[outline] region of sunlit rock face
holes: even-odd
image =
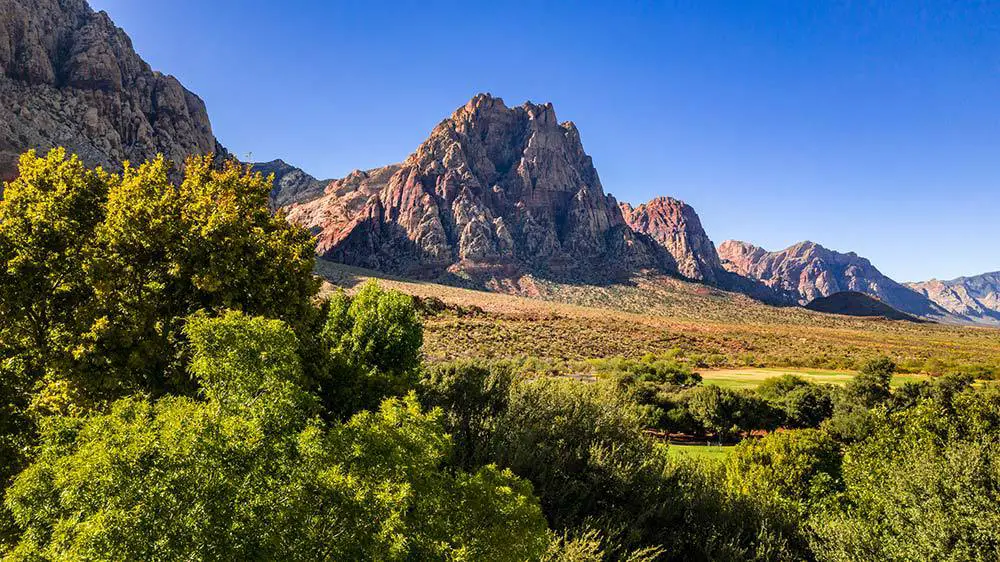
[[[89,164],[117,168],[123,160],[142,161],[161,153],[178,163],[191,154],[224,153],[214,138],[204,103],[172,77],[155,72],[136,53],[128,36],[114,25],[106,13],[93,11],[84,0],[0,0],[0,178],[11,179],[16,173],[17,155],[31,148],[43,151],[62,145]]]
[[[484,272],[514,275],[526,273],[573,280],[612,280],[646,268],[676,273],[676,264],[670,254],[648,236],[634,232],[626,223],[618,203],[605,193],[590,157],[585,153],[576,127],[570,122],[560,123],[551,104],[507,107],[501,99],[481,93],[440,123],[405,162],[364,172],[360,171],[330,183],[321,197],[287,206],[288,218],[311,229],[317,235],[319,255],[340,262],[413,276],[436,277],[446,274]]]

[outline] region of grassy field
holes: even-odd
[[[713,461],[723,461],[734,447],[730,445],[722,446],[714,445],[670,444],[667,450],[670,455],[678,456],[682,456]]]
[[[619,356],[637,358],[650,354],[674,356],[700,370],[751,367],[775,367],[849,371],[879,353],[892,357],[905,372],[942,373],[960,369],[977,371],[976,375],[1000,371],[1000,329],[913,323],[822,314],[795,307],[778,308],[762,304],[746,297],[664,277],[639,278],[628,284],[598,287],[560,284],[528,278],[500,287],[517,295],[480,291],[387,277],[370,271],[321,261],[316,272],[329,281],[324,290],[354,290],[365,280],[377,275],[382,285],[422,298],[434,297],[448,304],[448,309],[425,316],[425,359],[434,362],[463,358],[530,359],[536,370],[571,375],[574,361]]]
[[[705,384],[716,385],[722,387],[738,389],[753,389],[766,379],[788,374],[798,376],[813,383],[842,385],[858,374],[853,371],[841,371],[817,369],[783,368],[739,368],[737,369],[726,369],[704,370],[699,371]],[[894,376],[891,382],[892,386],[899,386],[906,382],[914,382],[927,379],[927,375],[913,374],[899,374]]]

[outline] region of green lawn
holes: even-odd
[[[686,456],[694,458],[718,461],[724,460],[732,449],[732,445],[723,446],[711,445],[689,445],[671,444],[667,447],[670,455],[679,456]]]
[[[768,378],[776,377],[787,374],[799,376],[813,383],[842,385],[855,376],[856,372],[813,369],[779,368],[743,368],[739,369],[713,370],[701,371],[704,383],[728,388],[741,389],[752,389]],[[897,386],[909,381],[917,381],[926,379],[926,375],[901,374],[893,377],[892,385]]]

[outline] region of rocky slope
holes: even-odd
[[[16,156],[32,147],[43,151],[62,145],[91,165],[118,166],[122,160],[140,161],[160,153],[178,162],[188,155],[224,151],[214,138],[204,103],[172,77],[155,72],[135,52],[128,36],[103,12],[94,12],[84,0],[0,0],[0,179],[10,179],[16,172]]]
[[[797,293],[802,304],[843,291],[853,291],[867,294],[898,310],[915,316],[942,321],[955,321],[960,320],[925,296],[886,277],[867,260],[854,253],[839,253],[809,241],[796,244],[782,251],[770,252],[749,243],[729,240],[720,245],[718,251],[724,267],[731,272],[760,281],[768,286]]]
[[[696,211],[684,202],[668,197],[659,197],[633,208],[629,203],[621,203],[622,213],[626,223],[635,231],[650,236],[664,247],[675,259],[679,272],[688,278],[714,284],[718,282],[717,273],[723,269],[715,247],[705,232]]]
[[[297,202],[311,200],[323,195],[326,186],[330,184],[332,180],[318,180],[304,171],[279,159],[274,161],[251,164],[253,169],[267,176],[274,174],[274,185],[270,195],[275,207],[283,207]]]
[[[430,137],[402,163],[351,175],[331,183],[320,198],[287,207],[289,219],[309,227],[318,235],[318,254],[335,261],[419,278],[516,276],[525,273],[577,281],[600,282],[619,279],[642,269],[678,272],[674,258],[648,236],[636,233],[627,225],[616,200],[605,193],[590,157],[585,153],[576,127],[570,122],[559,122],[551,104],[507,107],[501,99],[481,93],[432,130]]]
[[[1000,272],[993,272],[976,276],[959,278],[947,281],[932,280],[918,283],[907,283],[906,286],[923,295],[951,313],[971,322],[1000,325]]]

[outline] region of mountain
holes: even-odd
[[[11,179],[16,173],[17,155],[32,148],[44,151],[59,145],[80,156],[86,164],[117,168],[123,160],[141,161],[160,153],[179,163],[189,154],[225,153],[214,137],[203,100],[184,88],[174,77],[155,72],[136,53],[128,36],[114,24],[106,13],[93,11],[84,0],[0,0],[0,179]]]
[[[781,251],[770,252],[748,243],[730,240],[721,244],[718,249],[723,266],[731,272],[760,281],[768,286],[797,293],[802,304],[843,291],[853,291],[867,294],[900,311],[919,317],[943,321],[959,321],[953,315],[923,295],[886,277],[867,260],[854,253],[839,253],[809,241],[799,243]]]
[[[271,198],[275,207],[283,207],[296,202],[312,200],[322,195],[326,187],[333,180],[319,180],[298,168],[279,159],[270,162],[256,163],[252,164],[252,169],[267,176],[274,174],[274,186],[271,193]]]
[[[994,272],[970,277],[962,277],[947,281],[933,280],[915,283],[907,283],[906,286],[925,296],[946,310],[971,322],[1000,325],[1000,272]]]
[[[812,311],[862,317],[880,317],[892,320],[903,320],[917,322],[924,322],[911,315],[899,311],[873,297],[861,292],[849,291],[842,291],[826,296],[817,298],[804,306]]]
[[[647,235],[636,233],[626,223],[617,201],[605,192],[573,122],[559,122],[551,104],[507,107],[500,98],[481,93],[435,127],[426,141],[402,163],[366,171],[357,171],[330,184],[319,198],[287,206],[288,218],[313,230],[318,239],[318,254],[334,261],[418,278],[515,276],[529,273],[549,278],[588,282],[616,281],[644,269],[678,273],[674,258]]]
[[[633,208],[628,202],[620,204],[625,223],[635,231],[650,236],[667,250],[674,258],[680,273],[688,278],[714,284],[718,282],[717,273],[723,270],[716,248],[705,232],[696,211],[684,202],[668,197],[659,197]]]

